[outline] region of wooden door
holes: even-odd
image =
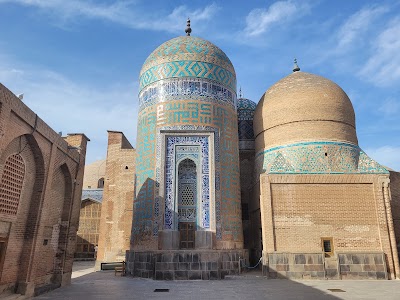
[[[180,248],[183,249],[192,249],[194,248],[195,240],[195,223],[191,222],[181,222],[179,223],[180,241]]]

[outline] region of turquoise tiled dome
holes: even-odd
[[[239,98],[237,104],[237,109],[240,110],[253,110],[253,112],[256,108],[256,106],[257,104],[251,100],[244,98]]]
[[[182,36],[170,40],[164,43],[154,50],[145,61],[140,73],[140,90],[157,81],[169,78],[191,77],[196,78],[210,79],[215,81],[236,92],[236,77],[234,68],[231,62],[227,56],[221,49],[210,42],[197,37],[187,36]]]

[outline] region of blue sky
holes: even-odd
[[[89,163],[106,157],[107,130],[123,131],[134,146],[136,134],[138,79],[140,69],[147,56],[159,45],[169,39],[184,34],[187,16],[192,19],[192,35],[204,38],[216,44],[229,56],[235,67],[238,81],[245,97],[257,102],[268,87],[291,72],[294,56],[302,70],[324,76],[339,84],[348,94],[355,108],[357,130],[360,147],[379,162],[396,170],[400,170],[400,1],[325,0],[249,1],[214,1],[194,0],[190,1],[140,0],[125,1],[113,0],[96,1],[74,0],[0,0],[0,81],[16,94],[24,93],[24,102],[55,130],[65,133],[84,132],[91,140],[86,158]]]

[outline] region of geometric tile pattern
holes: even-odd
[[[145,71],[140,77],[139,82],[139,87],[140,91],[150,84],[163,79],[170,78],[190,77],[210,79],[215,81],[234,91],[236,90],[236,82],[235,75],[229,71],[217,65],[210,63],[187,60],[181,61],[174,61],[154,66]]]
[[[388,174],[388,171],[382,166],[370,158],[357,146],[352,144],[340,142],[321,141],[319,142],[305,142],[275,147],[259,152],[256,156],[256,165],[257,175],[264,173],[280,173],[291,174],[295,173],[308,174],[342,174],[353,173],[366,174],[370,173],[377,174]]]
[[[253,126],[253,121],[251,120],[240,120],[242,121],[238,121],[238,128],[239,140],[253,140],[255,139],[254,135]]]
[[[201,212],[199,212],[201,216],[201,224],[197,224],[203,228],[210,228],[209,207],[210,176],[209,171],[209,142],[207,136],[189,136],[183,135],[181,136],[168,136],[166,143],[166,156],[165,161],[166,165],[165,170],[165,184],[166,188],[165,199],[165,205],[164,228],[169,229],[178,230],[178,221],[174,218],[178,215],[178,213],[175,201],[175,186],[177,185],[175,175],[177,173],[178,163],[176,159],[183,152],[176,153],[176,145],[185,146],[191,150],[197,148],[201,157],[197,160],[201,167],[199,174],[201,182]]]
[[[238,106],[237,110],[238,116],[238,124],[239,146],[239,150],[251,150],[255,148],[254,141],[255,140],[253,128],[253,124],[254,112],[256,107],[256,103],[248,99],[241,98],[237,100],[238,102]]]
[[[215,173],[215,216],[217,225],[221,223],[221,214],[220,205],[221,201],[220,180],[220,146],[219,129],[214,127],[194,125],[177,125],[173,126],[165,126],[157,128],[157,145],[156,174],[156,182],[160,182],[161,172],[166,169],[161,164],[161,154],[164,150],[161,148],[162,140],[160,132],[194,132],[198,133],[205,132],[213,132],[214,140],[214,161],[213,161]],[[161,222],[158,208],[160,204],[160,197],[155,196],[155,200],[154,224],[153,235],[158,236],[159,225]],[[192,153],[183,153],[180,150],[180,146],[176,146],[176,160],[178,160],[184,156],[188,156],[197,162],[199,162],[199,155]],[[221,239],[222,237],[221,228],[219,227],[216,231],[217,239]],[[156,195],[158,195],[159,191],[156,187]]]

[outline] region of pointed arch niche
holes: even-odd
[[[211,249],[213,245],[212,241],[216,228],[216,180],[214,141],[214,132],[187,132],[161,132],[162,140],[160,147],[161,161],[160,170],[166,170],[160,173],[158,178],[159,186],[156,191],[161,199],[160,212],[155,212],[155,220],[160,226],[160,232],[159,249],[183,249],[188,248],[203,249]],[[194,245],[182,244],[182,226],[187,226],[187,230],[191,232]],[[158,215],[162,216],[162,220],[157,220]],[[155,206],[158,207],[157,198]]]

